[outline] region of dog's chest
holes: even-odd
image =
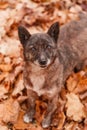
[[[45,83],[45,76],[43,75],[39,75],[31,74],[30,76],[30,80],[33,86],[33,90],[37,92],[38,94],[40,90],[41,91],[42,88]]]

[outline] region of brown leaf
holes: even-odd
[[[78,121],[78,122],[82,120],[82,119],[86,117],[86,114],[84,110],[84,107],[79,98],[76,94],[72,93],[66,95],[67,100],[66,105],[67,111],[66,109],[66,114],[71,120]]]
[[[75,74],[75,73],[69,77],[67,81],[66,80],[67,86],[67,88],[69,92],[74,92],[75,88],[76,90],[78,86],[77,85],[81,80],[85,74],[85,72],[83,71],[81,71],[79,72]]]
[[[12,70],[12,65],[10,64],[0,64],[0,70],[6,72],[8,72]]]
[[[12,57],[19,57],[20,55],[21,47],[20,46],[20,42],[18,40],[9,38],[10,37],[6,37],[4,42],[3,40],[0,45],[0,52],[4,55],[8,55]],[[10,46],[10,50],[9,48]],[[14,45],[15,45],[15,46],[14,47]]]
[[[82,10],[81,6],[80,6],[76,4],[70,8],[70,12],[74,13],[78,13],[78,12],[82,11]]]
[[[65,116],[63,112],[61,111],[59,112],[58,112],[56,116],[54,118],[52,122],[53,126],[56,126],[57,128],[57,130],[61,130],[63,127],[65,120],[66,117]]]
[[[5,1],[0,1],[0,9],[4,9],[8,7],[8,3]]]
[[[23,75],[21,74],[20,74],[17,81],[15,83],[15,87],[12,93],[12,96],[17,96],[17,94],[21,94],[23,89],[24,89],[23,79]]]
[[[67,83],[67,88],[69,92],[72,92],[75,88],[77,84],[78,81],[75,79],[77,78],[75,78],[71,76],[70,76],[66,83]]]
[[[71,123],[66,123],[64,127],[64,130],[72,130],[73,122],[69,122]]]
[[[71,121],[73,122],[66,123],[64,127],[64,130],[83,130],[83,126],[78,124],[79,123],[75,122]]]
[[[15,83],[16,78],[23,70],[23,66],[19,64],[19,65],[14,68],[13,72],[9,73],[7,77],[5,78],[4,83],[5,84],[6,82],[9,86],[9,87],[13,84]]]
[[[1,84],[0,87],[0,101],[1,99],[5,99],[9,96],[5,95],[8,93],[8,90],[4,87],[5,86]]]
[[[4,72],[0,74],[0,82],[4,80],[8,75],[8,72]]]
[[[80,80],[77,86],[74,91],[74,93],[82,93],[86,91],[87,91],[87,78],[82,78],[84,79]]]
[[[39,3],[44,2],[48,2],[49,1],[50,2],[52,0],[31,0],[34,2]]]
[[[6,126],[0,125],[0,130],[8,130],[8,128]]]
[[[7,123],[9,122],[13,123],[17,122],[17,120],[19,113],[19,108],[20,110],[19,103],[17,101],[11,98],[7,100],[0,104],[0,121]]]
[[[85,125],[83,130],[87,130],[87,125]]]

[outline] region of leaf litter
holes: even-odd
[[[35,116],[37,120],[32,125],[31,123],[27,124],[23,122],[23,116],[25,112],[26,108],[26,105],[24,101],[27,99],[25,88],[23,84],[23,59],[22,48],[18,39],[17,29],[18,25],[22,25],[21,24],[25,26],[29,29],[31,33],[40,32],[46,31],[51,24],[56,21],[59,21],[60,25],[62,25],[74,19],[78,19],[78,15],[80,11],[87,11],[87,1],[85,0],[54,0],[16,0],[18,1],[13,0],[13,1],[9,0],[0,1],[0,56],[0,130],[42,130],[40,123],[41,123],[43,117],[46,110],[46,104],[42,102],[37,100],[36,105],[36,109],[37,111]],[[73,73],[67,80],[66,83],[66,87],[62,89],[59,100],[58,105],[58,109],[54,115],[52,122],[53,125],[51,129],[54,130],[86,130],[87,128],[87,68],[84,69],[77,73]],[[50,128],[46,129],[50,130]]]

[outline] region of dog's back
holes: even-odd
[[[81,13],[80,19],[77,21],[73,21],[61,27],[58,41],[58,51],[61,58],[61,61],[64,67],[64,78],[65,80],[70,73],[71,73],[72,69],[73,68],[78,66],[78,64],[82,66],[85,66],[81,64],[84,64],[84,60],[87,59],[87,14],[83,14],[83,16]]]

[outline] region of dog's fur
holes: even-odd
[[[49,29],[47,33],[37,33],[32,35],[22,26],[21,25],[18,29],[19,38],[23,46],[24,51],[24,59],[25,63],[24,70],[24,85],[25,85],[27,89],[28,99],[28,110],[24,117],[24,121],[27,122],[31,122],[33,119],[35,112],[35,102],[38,98],[39,97],[45,97],[47,100],[48,106],[47,111],[44,118],[42,122],[42,127],[45,128],[49,126],[50,126],[53,113],[54,113],[57,107],[56,103],[57,105],[58,96],[62,86],[64,85],[65,81],[72,72],[76,67],[82,67],[86,65],[87,65],[85,61],[87,60],[87,18],[85,15],[85,18],[78,21],[73,21],[63,26],[59,29],[59,25],[58,22],[54,23]]]

